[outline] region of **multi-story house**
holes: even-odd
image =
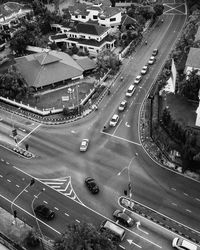
[[[65,43],[67,48],[70,48],[74,46],[83,51],[84,51],[88,50],[91,55],[95,56],[100,52],[106,49],[114,50],[115,46],[115,39],[111,36],[109,34],[109,30],[110,28],[99,26],[98,24],[90,23],[77,23],[74,27],[70,29],[67,32],[67,28],[61,26],[60,30],[61,30],[62,33],[57,34],[50,37],[49,40],[58,44],[61,43]]]
[[[122,14],[122,10],[118,7],[114,7],[106,6],[101,3],[95,3],[92,5],[88,5],[84,3],[75,3],[75,5],[73,6],[69,6],[68,9],[69,14],[72,20],[81,22],[96,21],[99,25],[107,27],[111,27],[113,28],[120,25],[121,21]]]
[[[10,28],[15,26],[21,18],[25,18],[27,14],[32,12],[32,10],[27,8],[23,5],[15,2],[9,2],[2,4],[0,7],[0,30],[9,30]]]

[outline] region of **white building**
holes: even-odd
[[[91,55],[95,56],[100,52],[106,49],[113,50],[114,50],[115,46],[115,39],[109,35],[109,32],[110,28],[99,26],[98,24],[90,23],[77,23],[73,28],[69,29],[65,27],[61,26],[60,29],[61,33],[60,33],[56,35],[50,36],[49,40],[52,42],[58,43],[65,43],[67,48],[71,48],[71,47],[75,46],[81,50],[84,51],[88,50]],[[57,28],[58,30],[58,25]]]
[[[120,8],[116,7],[105,6],[101,3],[97,3],[92,5],[88,5],[84,3],[75,3],[75,5],[73,6],[69,6],[68,10],[71,17],[71,20],[83,22],[94,21],[96,21],[99,25],[107,27],[111,27],[113,28],[121,24],[122,11]]]

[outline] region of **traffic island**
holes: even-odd
[[[129,211],[136,213],[141,216],[171,231],[194,242],[194,243],[199,244],[200,242],[200,233],[170,218],[150,208],[145,206],[138,202],[134,200],[124,196],[121,196],[118,201],[119,205],[124,208],[125,208]]]
[[[19,147],[15,147],[11,149],[13,150],[13,151],[19,155],[25,158],[30,159],[36,156],[32,153],[31,152]]]

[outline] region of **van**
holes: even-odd
[[[197,246],[191,242],[181,238],[175,237],[177,238],[174,238],[172,242],[172,246],[179,250],[197,250]]]
[[[126,93],[126,96],[129,97],[130,97],[134,94],[135,90],[135,86],[133,84],[131,85],[130,85]]]
[[[116,224],[108,220],[107,220],[103,221],[103,222],[100,227],[100,231],[102,232],[107,229],[107,230],[111,232],[111,234],[115,237],[112,239],[118,239],[116,240],[122,241],[124,239],[125,235],[125,230],[123,228]]]

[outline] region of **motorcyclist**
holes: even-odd
[[[145,42],[145,45],[147,45],[147,39]]]

